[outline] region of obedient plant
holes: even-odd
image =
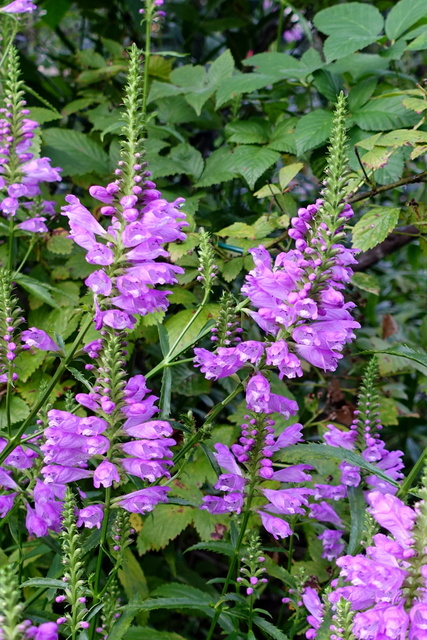
[[[146,155],[147,110],[151,39],[164,15],[161,0],[147,0],[145,7],[146,45],[143,57],[135,44],[129,48],[118,164],[110,182],[89,186],[83,179],[76,196],[63,184],[64,202],[59,219],[49,198],[61,176],[48,157],[39,157],[36,134],[39,127],[26,105],[13,34],[20,16],[36,9],[30,1],[18,0],[0,9],[13,28],[3,46],[5,62],[0,130],[0,208],[8,234],[7,257],[0,271],[0,381],[4,386],[4,410],[0,422],[0,527],[6,543],[0,557],[0,640],[76,640],[152,638],[181,640],[184,636],[153,628],[146,616],[151,609],[193,610],[210,621],[183,633],[212,640],[227,634],[227,640],[323,638],[330,640],[421,640],[427,632],[425,545],[427,523],[425,476],[414,507],[403,502],[412,485],[403,479],[402,451],[389,451],[381,437],[377,361],[369,362],[349,428],[321,412],[316,432],[305,430],[305,411],[299,390],[311,386],[318,372],[322,386],[339,367],[344,377],[352,364],[349,346],[360,327],[360,313],[347,297],[357,251],[347,246],[346,231],[354,213],[350,201],[346,97],[339,93],[334,115],[324,183],[315,203],[298,208],[283,239],[269,252],[266,241],[247,250],[248,275],[225,290],[220,283],[221,253],[211,233],[201,228],[194,253],[192,216],[183,214],[184,200],[177,192],[165,198],[152,178]],[[67,235],[85,270],[83,301],[70,343],[27,322],[28,317],[43,319],[21,293],[34,247],[44,243],[48,233]],[[183,568],[179,549],[148,557],[157,579],[147,581],[133,550],[143,553],[151,527],[152,549],[163,549],[189,523],[203,540],[193,543],[189,551],[223,553],[229,566],[217,565],[217,577],[210,582]],[[200,381],[200,398],[208,407],[173,416],[171,396],[184,394],[172,374],[187,364]],[[38,389],[29,388],[23,369],[30,356],[44,367]],[[135,340],[146,336],[147,353],[160,359],[151,370],[135,356]],[[180,292],[184,305],[179,326],[162,319]],[[278,619],[270,622],[264,609],[272,599],[283,603]],[[219,414],[228,407],[237,427],[225,430]],[[23,414],[16,389],[30,398],[31,407]],[[42,576],[32,562],[50,553]],[[305,540],[312,556],[302,559]],[[169,572],[177,583],[162,584]],[[278,590],[277,579],[285,583],[285,594]],[[348,378],[355,387],[356,368]],[[152,335],[158,330],[160,350]]]

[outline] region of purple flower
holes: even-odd
[[[306,587],[302,595],[302,600],[305,606],[308,610],[310,614],[307,618],[307,621],[313,628],[306,632],[306,636],[307,640],[311,640],[317,636],[317,631],[322,624],[324,612],[324,607],[316,591],[310,587]]]
[[[272,504],[262,507],[271,512],[287,515],[292,515],[298,513],[304,515],[305,511],[301,506],[308,506],[308,500],[304,497],[313,493],[312,489],[304,488],[293,488],[289,489],[276,490],[268,489],[264,489],[263,493],[270,502]]]
[[[342,522],[340,518],[331,505],[323,501],[319,503],[312,504],[310,508],[310,517],[316,520],[323,522],[329,522],[337,526],[342,526]]]
[[[49,337],[47,333],[34,327],[26,330],[21,333],[21,338],[24,343],[29,347],[34,347],[43,351],[52,351],[57,352],[61,350],[56,343]]]
[[[116,466],[107,460],[103,460],[99,466],[95,470],[93,477],[94,486],[98,489],[101,485],[106,488],[111,486],[113,482],[120,483],[120,477],[117,470]]]
[[[334,560],[340,556],[344,550],[345,544],[342,540],[341,536],[344,534],[344,531],[339,530],[335,530],[325,529],[318,537],[322,542],[323,546],[323,550],[322,557],[330,561]]]
[[[144,514],[153,510],[156,505],[161,502],[167,502],[167,492],[170,491],[170,487],[163,486],[158,488],[158,486],[144,489],[128,494],[118,501],[118,505],[127,511],[131,512]]]
[[[34,637],[34,640],[58,640],[58,627],[57,623],[53,622],[48,622],[40,624]]]
[[[24,175],[23,180],[24,184],[32,183],[45,182],[60,181],[61,177],[59,173],[60,168],[52,168],[50,165],[50,159],[46,157],[43,158],[33,159],[21,166],[21,170]]]
[[[111,280],[102,269],[94,272],[85,280],[85,284],[91,289],[93,293],[98,294],[105,296],[109,296],[111,292],[112,288],[112,284]]]
[[[92,505],[79,510],[78,515],[77,526],[79,527],[83,525],[90,529],[96,527],[100,529],[103,518],[103,505]]]
[[[423,602],[416,602],[413,605],[409,614],[410,619],[409,636],[408,640],[421,640],[425,635],[427,631],[427,603]]]
[[[48,232],[48,228],[45,223],[46,219],[45,217],[33,217],[35,218],[30,218],[16,225],[19,229],[35,233],[44,233]]]
[[[270,389],[270,385],[268,381],[260,372],[250,378],[246,388],[246,402],[248,409],[257,413],[269,413]]]
[[[36,10],[37,6],[29,0],[14,0],[14,1],[0,9],[0,12],[5,13],[17,14],[24,13],[30,13]]]
[[[391,533],[397,541],[405,547],[410,546],[412,540],[411,533],[414,523],[416,515],[414,511],[409,507],[405,506],[399,498],[389,494],[385,495],[377,491],[373,491],[367,496],[368,501],[371,506],[370,512],[377,522]]]
[[[217,453],[214,454],[218,464],[220,467],[234,474],[242,476],[242,472],[236,461],[234,456],[230,450],[226,445],[220,443],[216,443],[215,448]]]
[[[47,535],[48,531],[48,527],[46,523],[43,518],[39,517],[33,509],[27,504],[26,527],[30,535],[30,536],[41,537]]]
[[[17,495],[17,493],[10,493],[8,494],[0,495],[0,518],[4,518],[8,512],[12,509],[14,504],[14,500]]]
[[[258,511],[262,521],[263,526],[276,540],[280,538],[285,538],[291,535],[292,531],[288,523],[284,520],[280,518],[271,515],[262,511]]]
[[[350,450],[354,449],[357,438],[357,432],[353,430],[347,431],[342,431],[331,424],[327,425],[328,430],[324,433],[323,437],[326,443],[330,446],[341,447]]]
[[[243,505],[244,499],[244,495],[240,492],[230,492],[223,497],[215,496],[205,496],[203,499],[203,505],[199,508],[209,511],[209,513],[214,514],[235,513],[239,514]]]
[[[345,461],[340,463],[339,468],[341,471],[341,481],[344,485],[351,486],[359,486],[361,480],[360,469],[356,466],[349,463]]]

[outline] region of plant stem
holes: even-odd
[[[427,180],[427,171],[419,174],[414,177],[407,178],[403,178],[393,183],[387,185],[379,186],[372,190],[362,194],[356,195],[348,199],[347,202],[351,204],[357,202],[370,198],[374,196],[392,189],[409,184],[420,182],[423,182]]]
[[[74,357],[76,352],[80,346],[82,340],[92,324],[92,317],[90,317],[82,327],[79,333],[71,347],[70,350],[57,369],[50,382],[39,401],[35,405],[17,432],[0,454],[0,465],[4,460],[21,442],[21,437],[25,431],[42,407],[47,401],[50,394]]]
[[[37,240],[33,235],[27,251],[23,259],[18,267],[15,271],[12,277],[16,276],[21,271],[27,260],[29,256],[32,251]]]
[[[104,550],[106,543],[111,502],[111,486],[105,489],[105,506],[101,534],[101,538],[99,546],[96,569],[93,589],[94,603],[98,602],[102,596],[103,591],[99,592],[99,588]],[[94,639],[97,626],[98,614],[93,617],[90,634],[91,640]]]
[[[153,8],[152,0],[146,0],[145,5],[145,38],[144,61],[143,87],[142,104],[142,117],[145,123],[146,116],[148,92],[149,68],[149,64],[151,52],[151,27]]]

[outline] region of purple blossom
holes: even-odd
[[[157,486],[144,489],[128,494],[120,499],[117,504],[128,512],[144,514],[153,510],[156,505],[161,502],[167,502],[167,492],[170,491],[170,487],[164,486]]]
[[[331,505],[324,501],[319,502],[321,503],[315,503],[311,505],[310,510],[310,517],[316,520],[323,522],[329,522],[339,527],[343,524],[340,518]]]
[[[263,508],[271,512],[287,515],[300,514],[305,515],[305,510],[301,507],[308,506],[308,501],[305,496],[313,493],[312,489],[304,488],[293,488],[280,490],[264,489],[263,492],[264,496],[268,499],[271,504],[264,506]]]
[[[30,218],[18,224],[17,223],[17,228],[22,230],[31,232],[36,233],[44,233],[48,232],[48,228],[45,223],[46,219],[45,217],[39,217]]]
[[[47,333],[42,330],[33,327],[27,330],[26,330],[21,333],[21,338],[24,343],[29,347],[34,347],[41,350],[46,351],[50,351],[57,352],[61,350],[56,343],[49,337]]]
[[[246,388],[246,402],[248,409],[257,413],[269,413],[270,389],[270,385],[268,381],[260,372],[250,378]]]
[[[327,559],[328,561],[332,561],[341,556],[342,552],[344,551],[345,545],[341,537],[344,533],[344,531],[338,530],[325,529],[318,537],[322,542],[323,546],[323,550],[322,557]]]
[[[389,494],[384,495],[380,492],[374,491],[368,494],[368,501],[371,506],[370,511],[375,520],[383,527],[387,529],[402,546],[406,547],[410,546],[412,541],[411,532],[415,519],[415,513],[411,508],[404,505],[401,500],[394,496]]]
[[[0,495],[0,518],[4,518],[9,511],[13,508],[15,498],[17,495],[17,493],[8,493],[10,494],[6,494]]]
[[[292,531],[288,523],[284,520],[275,516],[269,514],[262,511],[258,511],[262,521],[263,526],[276,540],[280,538],[282,539],[287,537],[291,535]]]
[[[41,537],[45,536],[48,532],[48,527],[46,523],[42,517],[38,516],[34,510],[27,504],[26,527],[30,536]]]
[[[15,14],[27,13],[31,13],[37,9],[37,7],[34,3],[29,0],[15,0],[9,4],[4,6],[5,7],[0,8],[0,12],[4,13]]]
[[[302,595],[302,600],[304,605],[310,614],[307,618],[307,622],[311,625],[312,629],[306,632],[306,636],[307,640],[311,640],[317,636],[317,631],[320,627],[323,620],[324,611],[324,607],[316,591],[310,587],[306,587]]]
[[[79,510],[78,514],[77,525],[79,527],[83,525],[88,528],[91,529],[95,527],[100,529],[103,518],[103,505],[91,505]]]
[[[96,469],[93,476],[94,484],[95,487],[98,488],[102,485],[104,487],[110,487],[113,482],[120,482],[120,477],[118,472],[116,466],[107,460],[103,460],[99,466]]]

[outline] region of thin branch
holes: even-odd
[[[427,171],[424,172],[413,177],[407,178],[403,178],[393,183],[387,185],[379,186],[372,190],[371,191],[354,196],[348,199],[348,203],[352,204],[353,203],[364,200],[379,194],[395,188],[409,184],[420,182],[423,182],[427,180]]]

